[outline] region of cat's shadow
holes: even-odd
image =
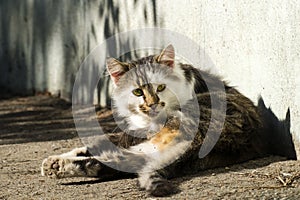
[[[263,119],[269,124],[268,129],[266,129],[267,134],[264,134],[265,136],[264,140],[269,142],[271,150],[270,148],[269,151],[271,152],[275,155],[286,157],[288,159],[292,159],[296,160],[297,158],[295,147],[293,140],[292,135],[290,131],[291,126],[290,113],[290,109],[288,108],[286,112],[286,116],[284,120],[279,120],[278,118],[271,109],[272,108],[267,108],[264,101],[262,97],[260,97],[257,106],[261,114]]]

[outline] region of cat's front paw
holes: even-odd
[[[176,188],[173,184],[166,180],[165,180],[158,183],[152,185],[152,187],[147,191],[153,196],[158,197],[162,197],[171,196],[169,195],[175,194],[179,192],[178,188]]]
[[[42,162],[41,172],[42,176],[46,176],[50,178],[62,178],[64,173],[63,172],[64,167],[66,160],[58,156],[50,156]]]

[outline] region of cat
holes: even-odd
[[[112,95],[115,113],[126,121],[126,130],[121,134],[107,134],[98,138],[88,147],[77,148],[67,153],[48,157],[42,164],[42,175],[52,178],[59,178],[80,176],[89,177],[113,177],[130,172],[135,172],[138,176],[138,184],[140,188],[146,190],[151,196],[167,196],[179,191],[169,180],[174,177],[195,173],[201,170],[229,165],[268,155],[273,153],[268,138],[270,133],[266,133],[268,124],[263,118],[260,110],[246,97],[225,82],[219,77],[189,65],[175,62],[175,51],[173,46],[169,45],[159,54],[141,58],[135,61],[123,62],[113,58],[107,59],[107,69],[115,88]],[[217,135],[218,140],[211,152],[203,158],[199,158],[200,147],[206,142],[212,142]],[[213,99],[225,103],[224,113],[220,105],[212,106]],[[226,121],[212,119],[212,113]],[[218,137],[218,127],[223,127]]]

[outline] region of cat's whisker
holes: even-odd
[[[112,131],[112,133],[116,133],[115,132],[118,128],[119,130],[119,126],[116,126]]]

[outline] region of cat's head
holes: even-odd
[[[151,126],[159,120],[166,117],[168,113],[175,111],[180,109],[180,105],[184,103],[192,97],[192,88],[186,80],[184,73],[175,63],[175,54],[173,46],[169,45],[159,54],[146,57],[128,63],[126,62],[121,62],[113,58],[107,59],[107,69],[114,84],[115,89],[112,96],[116,108],[119,115],[127,118],[130,125],[130,129],[146,128]]]

